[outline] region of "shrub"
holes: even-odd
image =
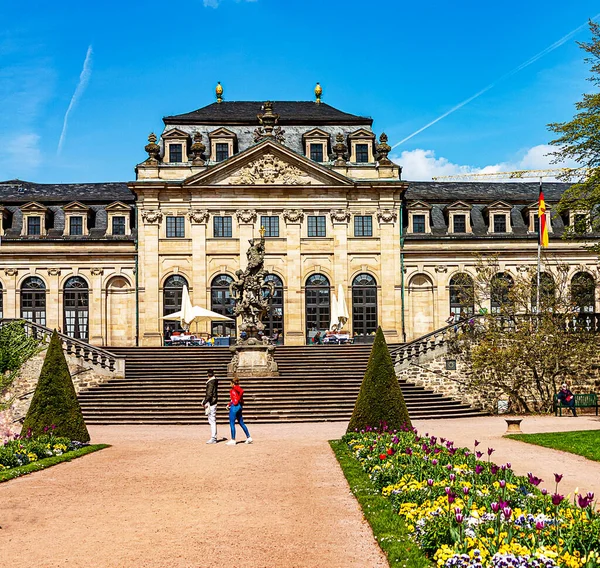
[[[360,430],[373,427],[374,428],[384,424],[390,429],[400,429],[404,426],[411,427],[411,422],[403,395],[396,376],[393,363],[382,331],[380,326],[376,334],[366,371],[347,431]]]
[[[55,425],[54,435],[64,437],[82,442],[88,442],[90,438],[81,410],[58,335],[54,330],[48,349],[33,398],[23,425],[22,432],[30,432],[34,436],[42,435],[49,425]]]

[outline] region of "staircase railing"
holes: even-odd
[[[62,333],[57,332],[62,344],[64,351],[68,354],[80,358],[89,363],[94,367],[124,375],[125,367],[125,357],[119,357],[108,351]],[[36,323],[27,320],[12,318],[4,318],[0,320],[0,327],[5,324],[12,322],[20,322],[24,327],[26,334],[35,338],[45,343],[49,343],[52,334],[54,330]]]

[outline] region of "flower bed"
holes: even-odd
[[[24,466],[42,459],[55,456],[59,456],[65,453],[77,450],[87,445],[76,441],[72,441],[67,438],[54,436],[52,427],[48,427],[43,435],[33,438],[29,432],[27,436],[20,436],[16,435],[11,439],[6,439],[0,449],[0,472],[13,468]]]
[[[562,475],[555,474],[555,493],[537,489],[542,480],[531,474],[526,477],[515,476],[510,464],[498,466],[491,461],[492,447],[482,452],[476,440],[472,449],[456,448],[452,441],[427,435],[420,436],[415,429],[400,432],[374,431],[346,434],[343,439],[381,494],[389,498],[398,514],[403,517],[419,546],[440,566],[450,568],[460,566],[481,567],[545,567],[594,568],[600,566],[600,516],[596,510],[593,494],[576,494],[572,503],[558,492]]]

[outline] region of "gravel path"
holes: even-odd
[[[112,443],[111,448],[0,485],[0,565],[48,567],[106,567],[299,568],[332,567],[382,568],[388,565],[347,485],[327,440],[341,437],[345,430],[344,423],[315,424],[249,425],[255,444],[229,447],[224,444],[205,445],[209,427],[179,426],[96,426],[89,428],[94,442]],[[219,434],[227,435],[222,426]]]

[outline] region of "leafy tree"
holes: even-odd
[[[492,299],[492,312],[484,314],[470,325],[464,325],[450,344],[450,350],[462,353],[472,366],[473,372],[464,379],[466,389],[488,395],[494,393],[508,397],[514,410],[525,412],[551,410],[554,395],[562,382],[569,382],[577,391],[577,384],[592,378],[598,343],[587,316],[580,312],[581,301],[586,301],[589,290],[581,285],[573,290],[565,266],[548,255],[544,260],[544,269],[540,281],[540,310],[537,309],[537,275],[534,267],[515,276],[499,272],[496,259],[479,260],[475,286],[476,304],[481,305]]]
[[[0,398],[4,396],[11,386],[18,374],[23,364],[30,358],[44,349],[39,340],[31,336],[27,335],[23,322],[17,321],[5,323],[0,326]],[[13,400],[4,403],[0,403],[0,410],[4,410],[10,406]]]
[[[396,376],[393,364],[381,327],[379,327],[376,333],[368,364],[352,416],[346,432],[363,429],[369,427],[378,427],[385,422],[390,429],[399,429],[404,425],[411,427],[411,422],[403,395]]]
[[[548,124],[549,129],[559,137],[550,142],[559,148],[553,153],[556,163],[573,159],[579,167],[567,169],[563,176],[565,180],[579,178],[578,182],[571,186],[563,195],[557,209],[559,213],[571,210],[579,210],[587,212],[590,216],[589,223],[584,222],[569,228],[567,235],[573,236],[589,231],[589,224],[596,231],[600,226],[600,92],[583,94],[583,99],[575,104],[577,112],[572,120],[565,122]],[[591,75],[588,79],[595,87],[600,87],[600,24],[590,21],[589,25],[592,37],[591,42],[577,42],[586,53],[585,62],[590,65]]]
[[[64,437],[81,442],[88,442],[90,437],[84,420],[58,334],[55,330],[52,336],[33,398],[24,422],[22,431],[27,432],[30,428],[34,436],[44,434],[44,428],[55,425],[55,435]]]

